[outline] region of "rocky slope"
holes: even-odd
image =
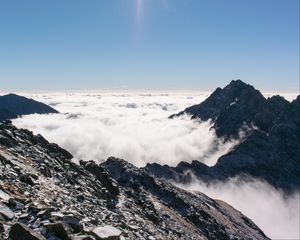
[[[282,97],[276,96],[267,99],[257,90],[252,86],[245,83],[240,80],[232,80],[231,83],[222,89],[218,88],[204,101],[197,105],[192,106],[177,114],[170,116],[170,118],[178,117],[183,114],[190,114],[192,119],[199,119],[203,121],[211,120],[213,123],[213,127],[219,137],[232,138],[230,137],[238,138],[240,130],[246,131],[250,126],[254,125],[263,131],[268,132],[272,127],[278,116],[287,106],[290,103]]]
[[[197,118],[203,120],[211,119],[213,123],[213,127],[219,136],[225,137],[225,140],[231,137],[238,137],[239,129],[246,129],[246,135],[236,147],[229,153],[219,158],[215,166],[209,167],[198,161],[194,161],[190,163],[183,162],[179,163],[177,167],[161,166],[157,164],[148,164],[145,169],[149,173],[155,176],[178,182],[190,182],[192,178],[191,173],[201,180],[208,182],[219,180],[224,180],[232,177],[243,176],[241,179],[247,179],[248,176],[258,178],[266,181],[276,187],[288,192],[292,192],[300,189],[300,96],[291,103],[278,96],[266,99],[260,93],[251,86],[238,80],[232,82],[223,89],[218,88],[212,95],[201,104],[188,108],[183,112],[171,117],[179,116],[184,113],[190,113],[192,118]]]
[[[53,113],[58,113],[58,111],[47,105],[43,103],[35,101],[36,100],[26,98],[22,96],[19,96],[15,94],[7,94],[9,95],[0,96],[0,121],[6,120],[9,119],[16,118],[20,115],[24,115],[38,113],[38,114]]]
[[[80,161],[80,165],[72,162],[72,155],[55,144],[48,143],[41,135],[34,135],[28,130],[18,129],[9,123],[0,124],[0,239],[24,240],[95,239],[242,239],[268,239],[258,227],[249,219],[222,201],[214,200],[200,193],[192,194],[151,176],[143,170],[137,168],[123,160],[111,158],[99,165],[92,161]]]

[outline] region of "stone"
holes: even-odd
[[[50,216],[51,211],[50,207],[49,209],[42,210],[37,213],[37,217],[38,217],[44,220],[50,218],[51,214]]]
[[[34,182],[32,178],[29,174],[22,174],[22,176],[21,174],[19,178],[20,180],[21,181],[30,185],[34,185]]]
[[[35,232],[29,228],[24,224],[20,223],[15,223],[11,228],[9,233],[9,237],[13,240],[47,240],[42,235],[36,232]]]
[[[50,172],[49,166],[48,168],[45,164],[43,167],[42,165],[40,169],[39,169],[42,174],[46,177],[52,177],[51,170]]]
[[[11,198],[10,195],[0,189],[0,199],[7,201]]]
[[[68,224],[74,231],[74,233],[78,233],[82,231],[83,230],[83,226],[80,220],[80,219],[77,218],[71,215],[65,215],[62,219],[62,221]]]
[[[110,225],[108,225],[101,227],[97,227],[93,229],[91,233],[95,236],[97,240],[119,240],[122,233],[120,230]]]
[[[52,233],[56,236],[64,240],[66,240],[70,239],[71,235],[73,231],[72,230],[66,223],[62,222],[58,222],[54,223],[47,224],[43,225],[45,226],[48,231],[48,232]]]
[[[14,212],[8,207],[4,204],[0,202],[0,213],[4,218],[8,220],[12,220],[15,216]]]
[[[51,212],[51,218],[53,218],[60,219],[64,217],[64,214],[60,212]]]
[[[15,210],[21,210],[25,208],[25,205],[22,203],[14,199],[10,198],[8,202],[9,203],[7,204]]]
[[[6,230],[5,229],[2,223],[0,221],[0,233],[2,233]]]
[[[93,236],[89,235],[76,235],[78,236],[74,236],[73,235],[72,240],[95,240],[95,238]]]

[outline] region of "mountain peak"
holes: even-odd
[[[236,79],[238,80],[231,80],[231,81],[227,86],[227,87],[230,86],[252,86],[248,84],[247,84],[240,79]]]
[[[58,111],[51,107],[43,103],[36,101],[32,99],[29,99],[23,96],[19,96],[19,95],[13,93],[9,93],[9,94],[1,96],[0,97],[0,121],[16,118],[21,115],[33,114],[36,113],[40,114],[53,113],[58,113]]]
[[[240,130],[245,123],[250,125],[256,112],[266,101],[265,97],[256,89],[252,86],[238,79],[239,80],[232,80],[228,85],[223,88],[218,88],[205,100],[201,103],[188,108],[178,114],[171,116],[171,118],[186,113],[191,115],[193,119],[199,119],[203,121],[206,121],[210,119],[214,122],[214,127],[218,136],[231,137],[237,138]]]

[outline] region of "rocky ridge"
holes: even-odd
[[[268,239],[264,234],[252,221],[224,202],[212,199],[201,193],[189,193],[166,182],[155,178],[142,169],[137,168],[123,160],[111,158],[100,165],[92,161],[82,161],[78,164],[71,161],[72,155],[57,145],[50,143],[41,136],[24,129],[18,129],[8,122],[0,124],[0,239],[25,240],[49,240],[70,239],[74,240],[93,239],[239,239]]]
[[[232,80],[224,89],[218,88],[205,100],[201,103],[187,108],[181,112],[170,116],[170,118],[178,117],[184,114],[191,115],[191,119],[198,119],[202,121],[212,120],[213,124],[213,129],[215,129],[217,135],[226,139],[233,138],[239,138],[239,134],[241,130],[245,131],[252,130],[252,125],[258,128],[262,131],[267,132],[271,129],[280,113],[286,108],[289,102],[280,96],[274,96],[267,99],[256,89],[252,86],[240,80]]]
[[[21,115],[33,114],[36,113],[40,114],[51,113],[58,113],[58,111],[51,107],[43,103],[14,94],[6,94],[8,95],[0,96],[0,121],[16,118]]]
[[[222,137],[226,141],[232,138],[238,138],[239,134],[241,130],[246,134],[235,147],[228,153],[220,157],[214,166],[209,167],[199,161],[195,160],[190,163],[184,162],[179,163],[176,167],[171,167],[166,165],[162,166],[158,164],[148,164],[145,168],[146,171],[154,176],[181,183],[186,183],[191,182],[194,176],[200,180],[206,182],[223,181],[230,178],[235,177],[246,180],[250,177],[266,181],[275,187],[283,190],[289,193],[300,189],[300,96],[290,103],[280,96],[276,96],[265,99],[260,92],[249,85],[238,80],[232,82],[223,89],[218,88],[203,102],[198,105],[190,107],[178,114],[170,117],[179,117],[183,114],[190,114],[191,118],[205,121],[210,119],[213,124],[213,128],[219,137]]]

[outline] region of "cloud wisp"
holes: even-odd
[[[299,213],[300,193],[294,193],[293,195],[287,196],[270,185],[264,182],[253,179],[246,182],[244,182],[236,178],[233,178],[225,182],[217,182],[209,185],[199,182],[196,178],[191,184],[185,185],[177,185],[180,187],[189,191],[199,191],[215,199],[220,199],[233,206],[255,222],[264,232],[269,237],[273,239],[300,239],[299,227],[300,211]]]

